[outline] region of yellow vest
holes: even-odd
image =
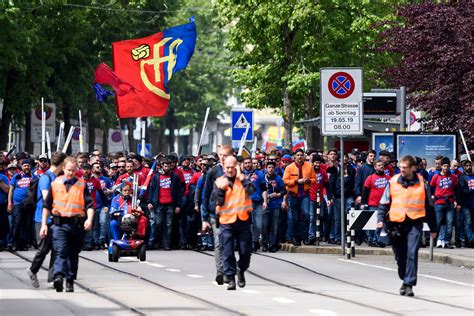
[[[425,197],[426,199],[424,181],[422,177],[418,175],[419,182],[413,186],[409,186],[405,188],[397,181],[401,175],[399,174],[393,177],[390,181],[390,191],[391,203],[389,213],[389,218],[391,222],[403,222],[407,216],[412,220],[424,217],[426,213],[425,208]]]
[[[219,222],[222,224],[231,224],[236,222],[237,218],[243,221],[249,220],[249,213],[253,210],[251,198],[247,195],[241,181],[236,178],[232,188],[228,187],[225,193],[225,200],[223,205],[216,207],[216,211],[219,216]]]

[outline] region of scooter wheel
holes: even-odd
[[[140,247],[139,254],[139,260],[142,261],[146,261],[146,247],[147,246],[143,245]]]
[[[117,245],[113,245],[112,248],[112,261],[114,262],[118,262],[119,260],[120,255],[119,252],[119,247]]]

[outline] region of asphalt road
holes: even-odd
[[[252,255],[251,268],[246,275],[247,287],[228,292],[225,286],[218,286],[214,281],[215,273],[213,253],[202,253],[191,251],[148,251],[146,263],[133,258],[123,258],[117,263],[109,263],[105,252],[81,252],[78,282],[75,293],[56,293],[46,282],[46,271],[39,271],[40,289],[31,288],[25,270],[30,265],[25,259],[32,258],[35,252],[19,252],[22,258],[7,252],[0,253],[0,315],[168,315],[395,315],[473,315],[474,301],[474,274],[472,270],[443,264],[420,261],[418,284],[414,289],[416,298],[402,297],[397,293],[401,283],[396,272],[396,265],[392,256],[361,256],[347,261],[342,256],[286,253]]]

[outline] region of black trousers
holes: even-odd
[[[237,272],[237,265],[242,272],[246,271],[249,267],[252,250],[252,239],[251,222],[250,220],[244,221],[238,219],[233,224],[220,224],[220,240],[223,251],[224,274],[228,276],[234,276]],[[239,260],[237,264],[234,251],[235,242],[237,242],[239,251]]]
[[[30,269],[33,273],[37,274],[41,267],[46,257],[51,250],[53,250],[52,236],[51,225],[48,225],[48,233],[44,239],[40,239],[39,243],[38,248],[32,261]],[[55,255],[54,250],[51,254],[50,258],[48,274],[48,282],[52,282],[54,279],[54,259]],[[40,228],[37,226],[38,233]]]
[[[423,223],[409,220],[402,223],[393,225],[397,233],[393,238],[392,245],[398,267],[399,278],[407,285],[415,286],[417,282],[418,254],[420,240],[422,231]]]

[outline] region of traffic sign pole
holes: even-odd
[[[341,227],[341,254],[345,256],[345,221],[346,223],[345,216],[345,207],[344,186],[344,140],[343,136],[340,136],[340,174],[341,198],[340,209],[341,217],[340,221]]]

